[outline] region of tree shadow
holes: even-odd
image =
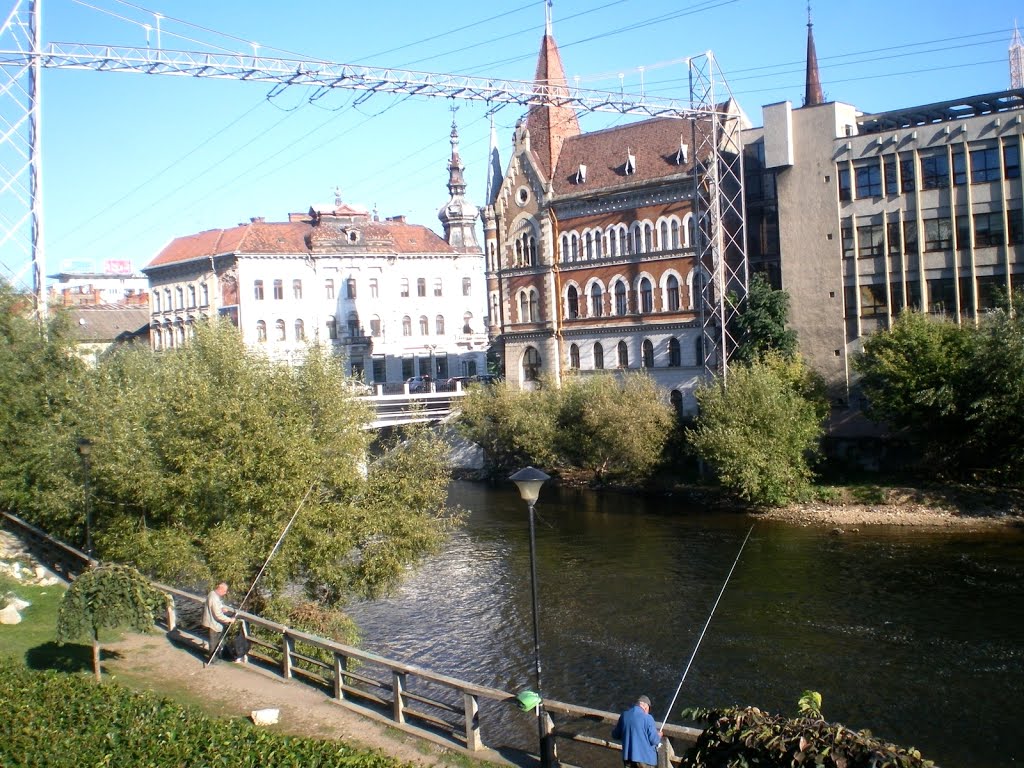
[[[25,654],[25,665],[34,670],[52,670],[68,673],[92,671],[92,649],[91,645],[76,643],[67,643],[63,646],[51,641],[28,649]],[[101,648],[101,662],[123,658],[122,654],[118,651]]]

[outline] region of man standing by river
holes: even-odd
[[[231,620],[223,611],[223,599],[228,591],[228,585],[222,581],[208,594],[203,612],[202,625],[208,629],[210,662],[214,661],[214,654],[226,625],[230,624]]]
[[[612,733],[612,737],[622,742],[622,757],[625,768],[643,768],[657,765],[657,748],[661,740],[661,735],[650,712],[651,700],[645,695],[641,695],[634,706],[622,713]]]

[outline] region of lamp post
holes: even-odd
[[[554,750],[550,737],[546,732],[542,689],[539,623],[534,510],[542,486],[550,477],[534,467],[526,467],[509,477],[517,485],[521,498],[528,504],[530,542],[531,584],[534,645],[536,691],[539,701],[537,708],[540,760],[542,768],[551,768],[554,764]]]
[[[84,481],[85,532],[86,532],[85,550],[88,557],[92,560],[93,554],[91,531],[91,506],[90,473],[91,469],[90,460],[90,455],[93,443],[89,438],[82,437],[77,440],[77,451],[81,459]]]
[[[429,355],[429,383],[428,390],[432,392],[435,390],[436,371],[435,362],[435,350],[437,346],[436,344],[427,344],[425,346]]]

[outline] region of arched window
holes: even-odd
[[[639,288],[640,300],[640,312],[645,313],[649,313],[653,312],[653,293],[651,281],[645,277],[641,279]]]
[[[577,370],[580,368],[580,359],[579,346],[571,343],[569,352],[570,362],[570,368]]]
[[[694,216],[689,216],[686,221],[686,230],[687,240],[686,244],[691,247],[695,247],[697,244],[697,235]]]
[[[175,296],[176,300],[175,307],[177,309],[183,309],[183,295],[183,288],[177,287],[175,290]]]
[[[579,316],[579,296],[576,286],[570,285],[567,291],[567,302],[566,315],[568,319],[577,319]]]
[[[286,330],[285,321],[282,319],[278,319],[275,323],[276,337],[275,337],[277,341],[282,341],[282,342],[286,340]]]
[[[403,336],[408,337],[412,335],[411,317],[407,316],[403,316],[402,323]]]
[[[541,358],[539,352],[531,346],[526,348],[524,353],[522,366],[523,370],[523,381],[537,381],[539,378],[541,363]]]
[[[603,254],[603,236],[601,230],[594,230],[594,257],[598,259],[602,258]]]
[[[671,223],[671,249],[678,249],[681,247],[680,242],[680,225],[678,220],[673,219]]]
[[[603,292],[600,284],[594,283],[591,288],[591,306],[590,317],[601,317],[603,314]]]
[[[529,257],[529,262],[531,266],[536,266],[538,263],[538,256],[536,236],[530,234],[528,238],[528,246],[527,250]]]
[[[669,246],[669,226],[667,221],[662,221],[659,227],[659,246],[660,250],[668,250]]]
[[[152,327],[150,333],[153,345],[153,349],[159,351],[162,347],[162,337],[160,329],[157,327]],[[257,326],[258,329],[258,323]]]
[[[463,332],[465,334],[473,334],[472,323],[474,318],[472,312],[465,312],[463,319],[464,319]]]
[[[360,324],[358,314],[355,312],[350,312],[347,317],[348,333],[349,337],[356,337],[361,335],[360,330]]]
[[[681,354],[680,345],[677,339],[673,337],[668,340],[668,365],[671,367],[681,367]]]
[[[524,262],[523,247],[522,239],[516,239],[514,243],[514,262],[513,266],[518,267],[523,266]]]
[[[594,369],[599,370],[604,369],[604,355],[602,346],[599,342],[595,343],[593,352],[594,356]]]
[[[609,231],[609,254],[612,258],[618,255],[618,236],[616,230],[614,229]]]
[[[666,299],[668,311],[678,311],[680,307],[679,298],[679,281],[674,275],[670,275],[666,282]]]
[[[540,321],[539,304],[539,292],[535,289],[531,289],[529,292],[529,300],[530,306],[529,306],[531,322],[536,322]]]
[[[185,329],[181,321],[177,322],[175,327],[176,339],[177,346],[183,346],[185,343]]]
[[[592,260],[594,256],[593,249],[593,232],[587,232],[584,236],[584,256],[587,261]]]
[[[624,341],[620,341],[617,346],[617,363],[619,368],[629,368],[629,362],[628,347]]]
[[[703,366],[705,362],[706,350],[704,333],[699,333],[695,340],[695,348],[696,366]]]
[[[417,278],[417,297],[426,297],[426,282],[425,278]]]
[[[643,252],[643,232],[639,223],[633,225],[632,234],[632,253],[639,254]]]
[[[200,306],[208,306],[209,302],[209,289],[206,283],[202,283],[200,287]]]
[[[435,331],[436,335],[444,335],[445,331],[445,323],[444,316],[439,314],[435,319]]]
[[[428,335],[429,331],[429,322],[427,316],[421,316],[419,319],[419,331],[421,335]]]
[[[370,320],[370,326],[371,336],[376,337],[381,337],[381,320],[379,316],[373,315]]]
[[[566,233],[561,236],[561,261],[565,262],[569,262],[570,244],[569,236]]]
[[[653,237],[653,227],[650,223],[646,223],[643,225],[644,239],[644,252],[651,252],[654,250]]]
[[[161,299],[159,291],[154,291],[153,298],[154,296],[154,312],[157,313],[161,312]]]
[[[267,327],[265,321],[261,320],[256,322],[257,337],[257,341],[264,344],[267,340]]]
[[[295,340],[300,342],[305,340],[304,321],[301,319],[297,319],[294,324],[294,328]]]
[[[626,288],[625,283],[621,280],[617,280],[614,287],[615,309],[615,314],[620,316],[627,314],[627,305]]]
[[[520,322],[531,322],[530,313],[530,305],[528,292],[524,290],[519,295]]]
[[[627,229],[624,226],[619,229],[619,247],[620,255],[628,255],[632,253],[630,246],[631,242]]]
[[[571,235],[571,261],[575,262],[579,260],[579,242],[577,234],[574,231]]]
[[[196,308],[196,288],[192,285],[188,285],[188,308]]]
[[[642,344],[642,367],[647,368],[654,368],[654,350],[652,342],[646,338]]]
[[[328,333],[329,339],[334,340],[338,339],[337,328],[337,324],[336,319],[333,315],[329,315],[326,322]]]

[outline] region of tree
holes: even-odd
[[[787,329],[790,298],[787,292],[773,289],[763,273],[757,273],[751,278],[746,299],[735,320],[735,338],[738,346],[733,355],[733,361],[748,363],[769,352],[777,352],[786,357],[791,357],[797,353],[797,337],[795,331]]]
[[[153,627],[153,610],[166,606],[169,597],[150,586],[148,580],[133,568],[119,565],[103,564],[85,571],[74,581],[66,592],[58,609],[56,634],[59,645],[86,636],[91,641],[94,675],[97,682],[101,680],[100,630],[127,627],[143,632]]]
[[[700,412],[693,427],[686,431],[686,436],[699,456],[714,467],[722,484],[743,499],[756,504],[779,505],[803,498],[808,494],[813,473],[810,462],[819,454],[823,419],[827,405],[820,393],[823,389],[799,357],[788,360],[777,354],[770,354],[750,364],[730,366],[728,386],[719,379],[696,391]]]

